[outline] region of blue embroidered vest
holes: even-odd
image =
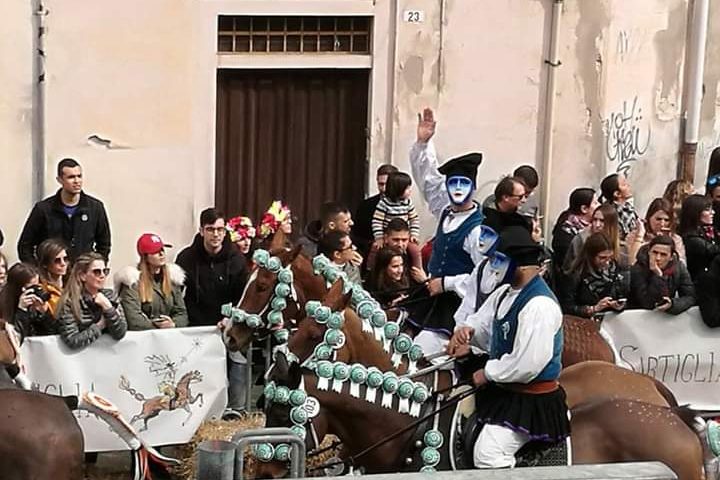
[[[554,295],[541,276],[537,276],[523,288],[505,316],[500,319],[496,317],[493,322],[490,350],[490,359],[498,359],[503,355],[512,352],[518,325],[518,315],[521,309],[533,298],[540,296],[546,296],[556,300]],[[563,347],[563,330],[561,326],[555,334],[553,341],[553,354],[550,361],[532,382],[554,380],[558,378],[561,370],[561,359]]]
[[[463,244],[466,238],[474,228],[482,224],[484,218],[479,206],[458,228],[445,234],[442,227],[447,216],[451,210],[447,207],[441,216],[433,244],[432,253],[428,268],[429,273],[433,277],[453,276],[472,272],[474,265],[472,258],[463,248]]]

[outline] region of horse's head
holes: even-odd
[[[189,373],[189,379],[190,383],[197,383],[202,381],[203,377],[202,373],[198,370],[194,370],[190,372]]]
[[[268,374],[266,387],[261,398],[266,421],[266,427],[280,427],[291,428],[305,440],[307,452],[316,447],[305,429],[307,418],[306,411],[303,407],[307,397],[306,393],[301,387],[302,370],[299,363],[294,360],[289,360],[284,351],[278,350],[275,355],[275,361]],[[263,444],[256,447],[254,451],[259,461],[256,468],[256,478],[280,478],[285,476],[288,471],[289,450],[288,445],[277,445]]]
[[[261,337],[270,332],[268,316],[276,306],[283,312],[291,302],[286,302],[288,287],[282,287],[283,292],[278,291],[280,282],[279,277],[285,275],[286,268],[293,263],[301,251],[301,247],[299,246],[291,250],[283,248],[267,251],[258,249],[254,257],[257,267],[250,276],[237,309],[246,316],[241,318],[245,321],[237,321],[231,317],[232,325],[227,332],[228,339],[227,346],[231,351],[245,350],[255,337]],[[248,315],[252,317],[250,321],[246,321]],[[286,297],[280,297],[280,293],[284,293]],[[278,302],[274,306],[273,302]]]
[[[332,323],[337,319],[325,318],[325,313],[327,313],[331,315],[335,312],[343,312],[347,307],[352,293],[343,293],[344,286],[341,278],[334,282],[332,286],[320,303],[323,313],[319,313],[320,318],[315,310],[306,313],[306,317],[298,323],[298,328],[292,335],[288,343],[288,349],[299,358],[301,363],[310,357],[318,346],[325,340],[325,335],[329,328],[339,328],[342,326]],[[313,302],[308,302],[308,309],[312,310]],[[315,302],[315,306],[319,305]]]

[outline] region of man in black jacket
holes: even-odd
[[[399,172],[395,166],[388,164],[383,164],[377,169],[376,178],[377,187],[379,193],[363,200],[357,208],[354,218],[354,226],[352,230],[352,236],[353,242],[358,248],[362,256],[366,258],[370,250],[370,246],[374,240],[371,225],[374,212],[381,197],[384,192],[387,179],[390,173]]]
[[[188,313],[190,326],[215,325],[222,319],[221,306],[227,303],[235,304],[240,300],[247,278],[247,268],[244,257],[226,237],[225,216],[214,208],[208,208],[200,214],[200,229],[192,244],[181,251],[177,256],[176,263],[186,271],[186,287],[184,299]]]
[[[111,247],[111,233],[108,219],[103,202],[82,192],[83,182],[82,168],[75,159],[67,158],[60,161],[57,168],[57,180],[62,187],[54,195],[36,203],[26,222],[18,242],[18,252],[20,260],[24,262],[34,262],[36,247],[45,240],[51,238],[61,239],[67,245],[70,258],[74,260],[78,255],[94,251],[108,259]]]

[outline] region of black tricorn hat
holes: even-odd
[[[482,153],[473,152],[449,160],[437,169],[439,172],[447,177],[456,176],[464,176],[469,178],[472,180],[474,185],[476,185],[477,170],[482,161]]]
[[[513,260],[516,266],[540,265],[540,257],[543,251],[542,246],[535,242],[532,238],[529,230],[521,226],[513,226],[503,229],[500,235],[500,242],[498,250],[505,254]]]

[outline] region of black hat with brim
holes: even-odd
[[[543,252],[542,246],[535,242],[532,238],[528,229],[520,226],[512,226],[504,229],[500,235],[500,242],[498,250],[505,254],[512,259],[516,266],[536,266],[540,264],[540,259]]]
[[[447,177],[458,176],[463,176],[469,178],[476,184],[477,170],[482,161],[482,153],[473,152],[449,160],[437,169],[439,172]]]

